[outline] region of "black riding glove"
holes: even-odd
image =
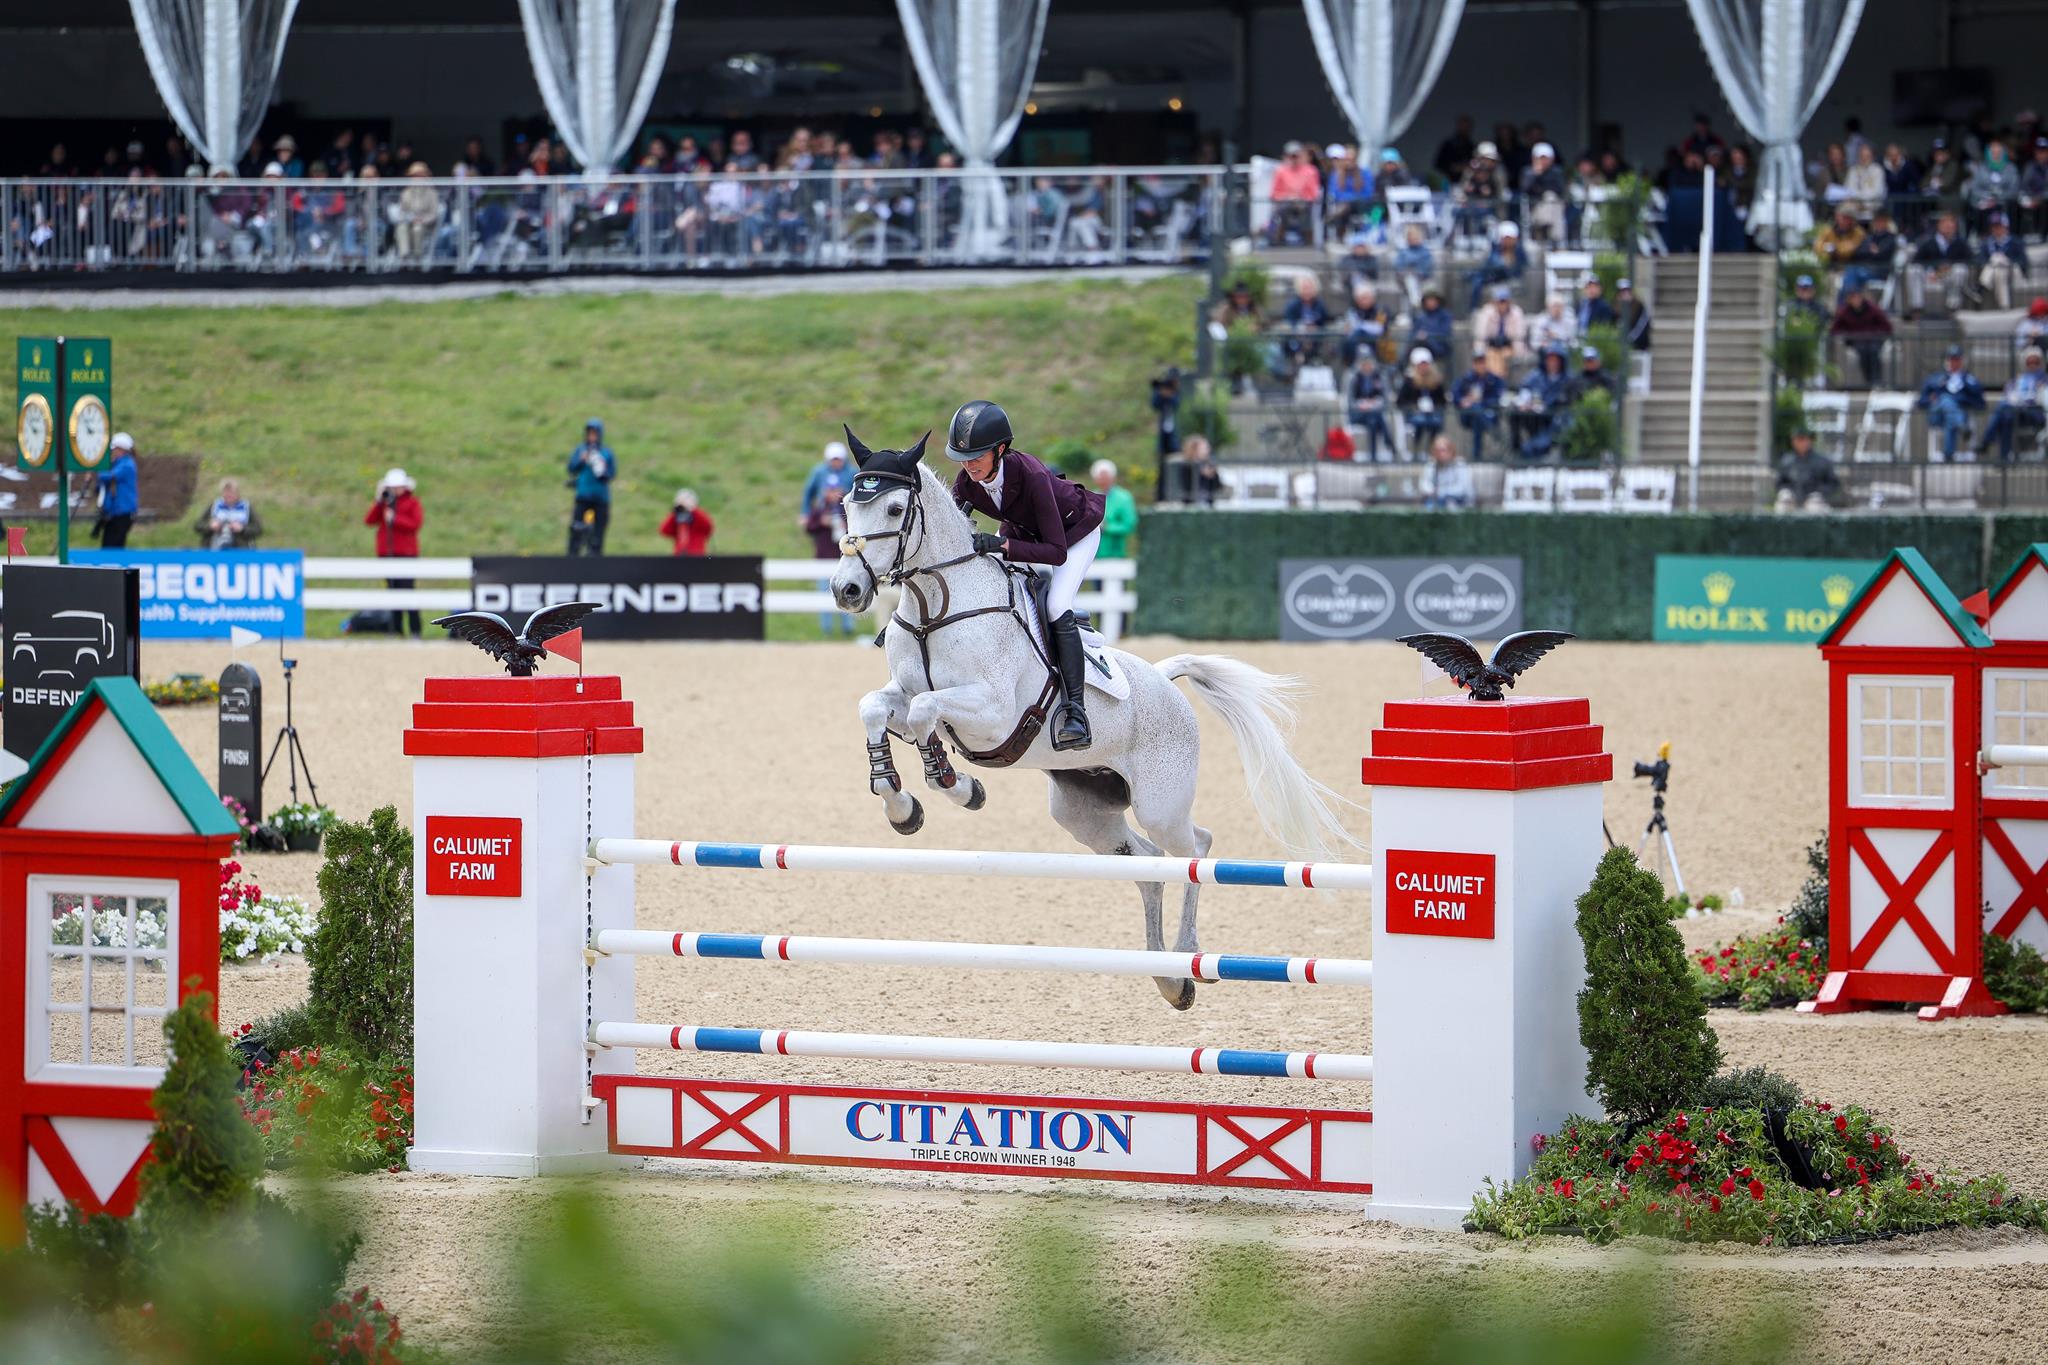
[[[978,554],[998,556],[1002,555],[1004,542],[1000,536],[985,532],[976,532],[973,537],[973,550]]]

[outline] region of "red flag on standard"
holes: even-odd
[[[583,632],[580,627],[563,633],[547,641],[546,648],[550,654],[565,658],[576,662],[581,670],[582,661]]]
[[[25,527],[7,527],[6,531],[7,541],[7,553],[10,557],[26,554],[25,539]]]

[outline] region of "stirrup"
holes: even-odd
[[[1084,708],[1069,702],[1062,702],[1057,712],[1052,734],[1052,748],[1059,752],[1079,750],[1092,747],[1092,732]],[[1061,732],[1070,721],[1078,723],[1079,736],[1063,739]]]

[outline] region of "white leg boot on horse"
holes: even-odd
[[[1076,717],[1091,743],[1086,749],[1059,749],[1054,742],[1068,718],[1054,711],[1068,697],[1081,704],[1087,663],[1076,634],[1074,681],[1058,665],[1060,630],[1043,645],[1031,627],[1024,589],[996,557],[975,552],[972,523],[922,461],[923,440],[907,451],[871,451],[848,433],[858,469],[845,507],[848,530],[831,588],[841,610],[864,612],[885,583],[904,587],[884,640],[892,682],[862,700],[871,763],[870,784],[897,832],[912,835],[922,826],[923,809],[890,768],[876,769],[876,745],[886,763],[890,732],[919,744],[928,783],[966,809],[979,809],[986,795],[979,781],[962,782],[943,745],[974,766],[1039,768],[1053,780],[1053,817],[1080,842],[1099,853],[1164,852],[1180,859],[1208,856],[1211,838],[1191,819],[1201,747],[1194,707],[1175,679],[1213,709],[1235,739],[1251,800],[1265,830],[1291,860],[1328,861],[1358,844],[1339,816],[1350,804],[1305,771],[1289,752],[1284,731],[1299,684],[1223,656],[1183,655],[1155,664],[1114,648],[1103,653],[1129,687],[1095,694]],[[1149,947],[1165,948],[1163,887],[1140,886]],[[1195,952],[1197,887],[1185,887],[1174,948]],[[1158,987],[1177,1009],[1193,1003],[1193,981],[1167,978]]]

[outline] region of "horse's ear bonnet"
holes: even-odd
[[[855,503],[865,503],[882,495],[892,487],[901,486],[915,489],[918,484],[918,466],[924,450],[925,436],[907,451],[872,451],[861,443],[848,426],[846,432],[849,448],[854,455],[858,472],[854,480],[850,500]]]

